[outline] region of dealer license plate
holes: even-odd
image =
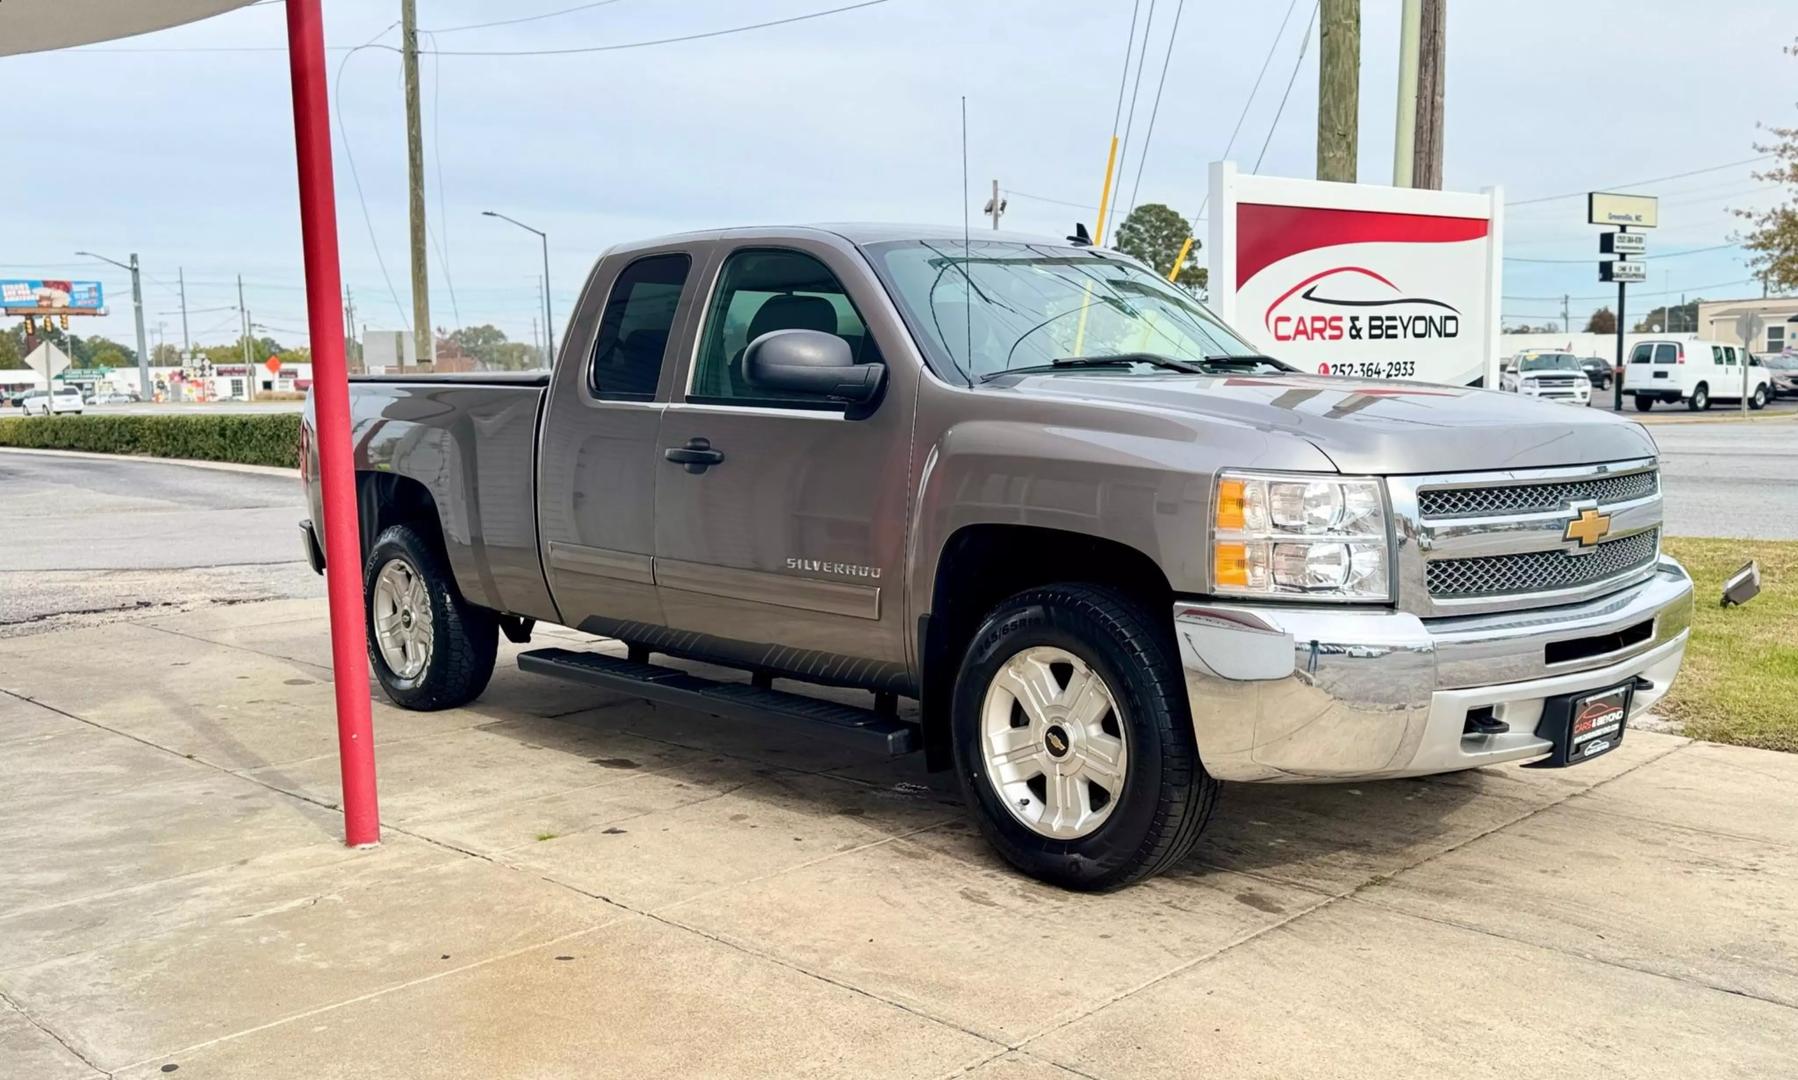
[[[1554,699],[1546,702],[1537,735],[1550,741],[1554,745],[1550,756],[1529,766],[1540,768],[1562,767],[1584,763],[1611,751],[1621,743],[1625,731],[1634,689],[1633,681],[1597,692]]]

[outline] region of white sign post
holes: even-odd
[[[1502,197],[1497,187],[1478,194],[1245,175],[1230,161],[1210,166],[1209,295],[1218,314],[1259,349],[1304,371],[1332,375],[1415,380],[1446,384],[1498,386],[1500,316]]]

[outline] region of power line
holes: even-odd
[[[1312,13],[1307,22],[1305,33],[1290,77],[1253,169],[1251,173],[1258,173],[1266,152],[1280,120],[1304,58],[1321,1],[1314,3]]]
[[[1745,284],[1759,283],[1758,277],[1726,282],[1711,283],[1665,290],[1644,292],[1632,290],[1629,295],[1633,297],[1653,297],[1695,293],[1709,289],[1727,288]],[[1501,299],[1530,302],[1552,302],[1564,299],[1572,301],[1605,301],[1615,299],[1615,293],[1578,296],[1525,296],[1505,295]],[[1559,318],[1558,312],[1554,317]]]
[[[1138,55],[1135,78],[1130,98],[1130,105],[1125,121],[1125,134],[1119,149],[1119,172],[1127,158],[1143,71],[1146,66],[1147,47],[1152,31],[1154,13],[1157,0],[1150,0],[1141,48],[1137,50]],[[1121,182],[1113,188],[1110,206],[1106,213],[1107,220],[1114,222],[1113,227],[1115,233],[1115,209],[1122,187]],[[1103,243],[1103,236],[1098,240]]]
[[[1138,167],[1133,184],[1132,197],[1128,205],[1130,212],[1135,209],[1143,173],[1152,139],[1154,129],[1177,35],[1185,0],[1179,0],[1168,39],[1167,45],[1141,153],[1139,154]]]
[[[434,55],[432,59],[432,149],[437,182],[438,224],[434,230],[427,222],[427,232],[436,247],[450,296],[453,316],[457,325],[461,325],[458,301],[449,259],[449,243],[448,216],[445,207],[445,186],[441,161],[440,110],[439,106],[441,85],[440,58]],[[425,31],[434,49],[436,44],[435,32]],[[439,228],[442,234],[441,241],[438,236]]]
[[[492,57],[568,55],[597,53],[639,48],[713,38],[800,22],[884,4],[890,0],[860,0],[860,2],[783,18],[717,30],[635,42],[606,45],[534,50],[443,50],[440,55],[463,56],[488,56]],[[380,46],[391,51],[399,51],[390,46]]]
[[[334,82],[333,99],[340,103],[340,107],[331,111],[337,123],[339,137],[344,145],[345,155],[376,261],[395,307],[400,312],[402,324],[407,330],[412,329],[404,307],[399,300],[382,256],[354,159],[351,145],[343,118],[341,81],[349,59],[358,51],[370,48],[391,48],[375,45],[379,39],[398,25],[397,21],[390,24],[367,42],[349,51],[340,61]]]
[[[545,13],[473,24],[469,24],[428,31],[431,35],[503,26],[542,20],[581,11],[611,5],[619,0],[594,0],[596,1]]]
[[[1660,260],[1736,248],[1741,246],[1737,243],[1726,243],[1695,249],[1655,254],[1653,259]],[[1530,258],[1505,256],[1503,261],[1539,264],[1582,264],[1596,262],[1596,258],[1559,259]]]
[[[1754,164],[1771,159],[1775,155],[1766,154],[1755,157],[1690,171],[1647,179],[1609,185],[1605,187],[1507,202],[1506,208],[1537,204],[1571,198],[1584,198],[1593,190],[1607,190],[1639,187]]]

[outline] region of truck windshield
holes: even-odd
[[[977,379],[1016,369],[1055,371],[1101,370],[1113,374],[1167,374],[1185,367],[1206,372],[1226,364],[1231,372],[1285,370],[1232,333],[1191,295],[1129,260],[1093,249],[1007,241],[891,241],[866,248],[886,279],[917,339],[932,355]]]

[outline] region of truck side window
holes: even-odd
[[[673,253],[646,257],[629,264],[617,277],[604,307],[589,373],[589,386],[593,395],[604,400],[653,401],[680,296],[692,262],[686,254]]]
[[[748,249],[733,253],[722,268],[707,320],[688,400],[702,403],[801,407],[838,407],[820,396],[772,394],[749,384],[743,366],[743,355],[749,343],[767,332],[784,329],[808,329],[831,333],[847,341],[858,365],[880,359],[863,320],[838,280],[819,260],[792,250]]]

